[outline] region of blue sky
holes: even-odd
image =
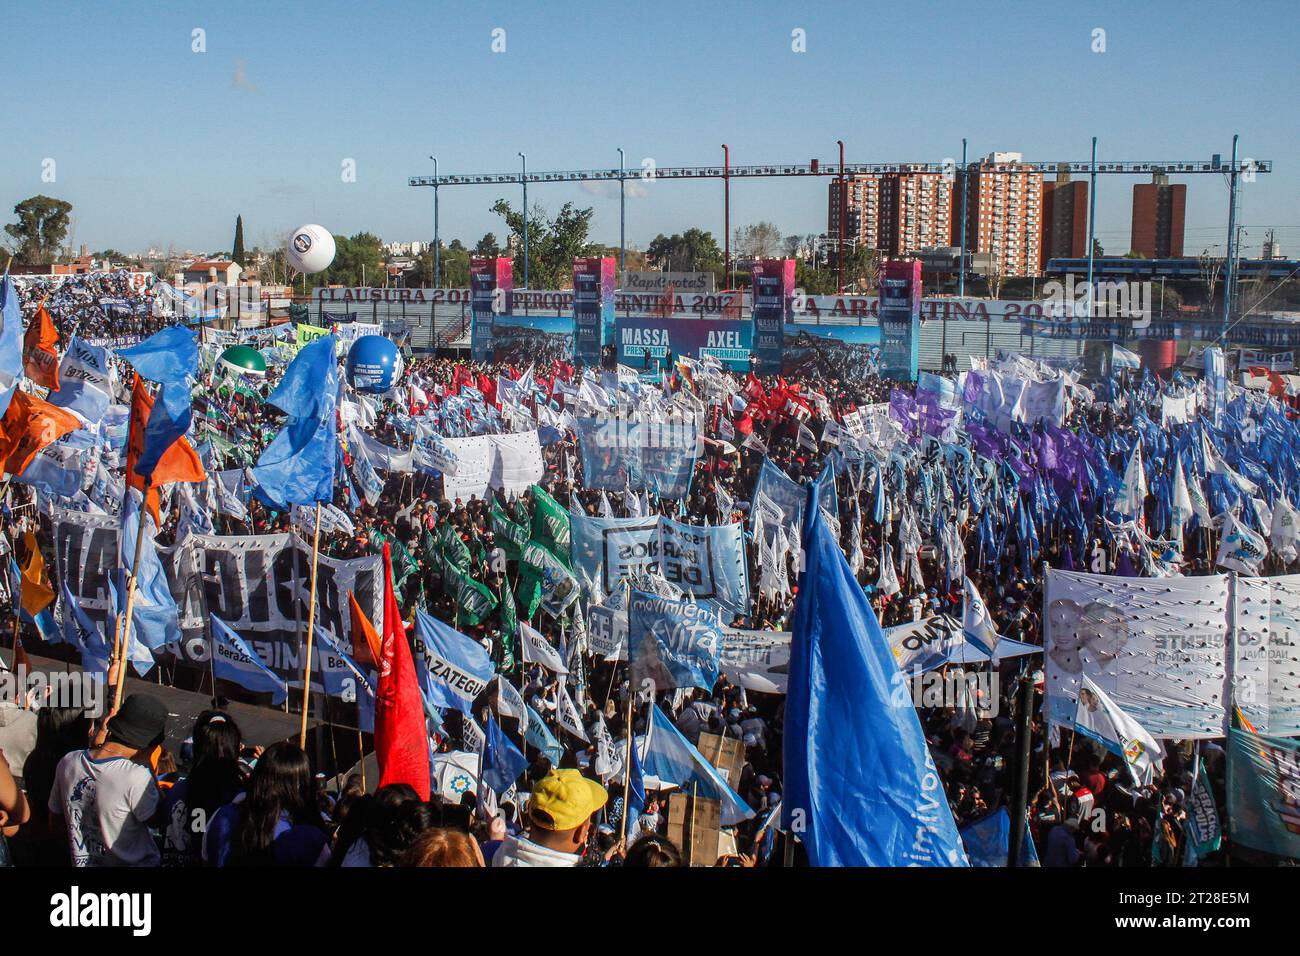
[[[267,243],[303,222],[318,221],[339,234],[368,229],[391,241],[432,236],[432,191],[407,187],[407,176],[431,172],[430,154],[438,155],[442,173],[515,170],[522,149],[532,170],[616,166],[619,145],[631,166],[718,164],[725,140],[736,163],[832,160],[841,137],[850,162],[935,161],[958,156],[965,135],[972,155],[1015,149],[1034,160],[1082,160],[1096,134],[1102,160],[1198,159],[1229,151],[1233,132],[1242,134],[1241,155],[1274,160],[1276,171],[1243,188],[1240,211],[1250,253],[1273,225],[1288,255],[1300,252],[1300,129],[1293,119],[1297,33],[1292,5],[1262,1],[1242,9],[1184,1],[1135,4],[760,2],[723,5],[669,0],[653,3],[74,3],[13,5],[5,13],[0,65],[4,149],[0,151],[0,207],[41,192],[74,202],[75,242],[132,251],[154,245],[210,251],[229,247],[236,213],[244,216],[247,244]],[[722,234],[721,183],[653,183],[628,199],[628,241],[643,246],[655,235],[697,226]],[[771,219],[787,234],[825,230],[825,181],[740,180],[732,183],[732,226]],[[518,187],[456,187],[441,190],[441,236],[475,242],[485,231],[505,232],[489,208],[499,194],[519,202]],[[1189,176],[1186,244],[1189,253],[1225,242],[1227,190],[1221,177]],[[617,188],[564,184],[530,187],[529,198],[553,209],[567,200],[595,207],[594,238],[618,242]],[[1127,252],[1132,178],[1108,177],[1098,191],[1098,233],[1106,252]],[[806,53],[791,51],[791,30],[806,30]],[[1106,30],[1106,52],[1091,52],[1093,29]],[[206,53],[191,52],[195,28],[206,31]],[[343,160],[356,160],[356,182],[341,181]],[[505,30],[505,52],[492,53],[492,30]],[[56,161],[54,184],[40,180],[46,158]]]

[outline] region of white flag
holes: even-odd
[[[1163,757],[1163,751],[1159,743],[1135,720],[1120,709],[1087,675],[1083,673],[1075,714],[1075,729],[1097,739],[1118,755],[1122,756],[1135,783],[1140,786],[1150,785],[1154,780],[1157,756]]]
[[[497,711],[502,717],[511,717],[521,720],[526,720],[526,704],[519,691],[502,675],[498,675]]]
[[[582,724],[581,717],[564,684],[562,683],[558,686],[557,707],[557,721],[562,728],[585,742],[590,741]]]
[[[973,582],[966,576],[964,585],[963,637],[983,651],[996,661],[996,653],[999,637],[986,605]]]
[[[519,621],[519,634],[523,661],[531,663],[538,663],[559,675],[568,675],[568,670],[558,651],[541,633],[524,621]]]
[[[1147,492],[1147,487],[1139,442],[1135,445],[1125,472],[1123,484],[1115,502],[1115,510],[1126,517],[1139,518],[1143,513],[1144,502]]]

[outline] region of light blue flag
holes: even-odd
[[[23,348],[24,331],[18,294],[15,284],[6,270],[0,285],[0,353],[0,417],[6,412],[20,381],[24,377]]]
[[[1010,818],[1006,807],[1001,807],[997,811],[963,827],[959,831],[971,867],[1007,867],[1009,851]],[[1018,867],[1036,867],[1040,865],[1026,820],[1025,830],[1019,855]]]
[[[139,676],[146,676],[156,664],[152,651],[140,638],[141,629],[158,631],[162,625],[157,620],[157,612],[147,608],[142,608],[138,596],[132,613],[133,623],[129,637],[127,657]],[[116,628],[118,620],[124,612],[124,587],[121,569],[107,576],[112,616],[106,627]]]
[[[40,449],[27,467],[20,475],[13,476],[16,482],[28,485],[49,496],[71,498],[81,490],[83,477],[80,466],[82,450],[74,443],[60,439]]]
[[[68,409],[80,415],[93,425],[103,418],[111,403],[108,352],[106,348],[90,345],[74,335],[70,339],[60,366],[59,389],[50,393],[47,400],[52,404]]]
[[[907,686],[871,607],[819,509],[812,508],[803,536],[805,560],[795,607],[785,720],[783,817],[786,827],[798,833],[814,866],[966,866],[967,862],[940,777],[927,746]]]
[[[233,682],[247,690],[257,693],[270,693],[274,704],[283,703],[288,693],[286,684],[267,667],[260,657],[243,639],[215,614],[210,614],[213,670],[215,677]]]
[[[477,642],[417,608],[415,636],[415,666],[418,682],[427,702],[433,707],[454,709],[469,715],[474,701],[495,676],[495,668],[487,651]]]
[[[358,727],[361,731],[373,733],[374,725],[375,691],[377,679],[373,672],[368,676],[330,633],[318,626],[316,630],[318,645],[318,660],[324,692],[329,696],[339,698],[348,703],[356,703],[358,707]]]
[[[689,599],[673,599],[634,589],[630,593],[629,614],[629,634],[637,637],[630,641],[628,654],[634,682],[648,677],[661,689],[694,686],[711,692],[720,675],[721,628],[715,612]]]
[[[527,710],[527,724],[525,734],[525,742],[544,753],[554,767],[558,767],[564,754],[564,749],[539,715],[529,706]]]
[[[138,570],[134,566],[135,551],[141,513],[139,491],[130,488],[123,502],[121,532],[119,539],[119,564],[124,574],[136,574],[136,595],[133,607],[133,633],[146,647],[155,650],[167,644],[178,643],[182,637],[178,621],[178,610],[155,546],[155,530],[151,516],[145,515],[144,538],[140,552],[141,558]]]
[[[130,362],[141,377],[155,383],[183,385],[196,379],[198,374],[199,351],[194,333],[180,326],[169,326],[134,346],[116,350],[118,356]]]
[[[63,622],[62,626],[63,640],[80,652],[83,671],[89,674],[107,676],[111,651],[99,627],[93,622],[73,596],[64,580],[61,584],[63,607]]]
[[[481,758],[480,781],[499,796],[506,792],[516,781],[519,776],[528,766],[527,760],[502,731],[491,712],[489,712]]]
[[[640,816],[644,811],[647,799],[644,776],[637,745],[634,737],[634,743],[630,750],[631,764],[628,773],[628,790],[624,797],[624,811],[627,815],[627,824],[626,833],[630,835],[636,832],[634,828]]]
[[[645,740],[641,766],[643,773],[677,785],[683,792],[690,793],[694,789],[699,796],[719,801],[721,805],[721,821],[723,826],[733,826],[753,817],[755,813],[732,788],[719,772],[678,729],[657,705],[651,705],[650,727]]]
[[[1233,727],[1228,730],[1227,815],[1231,839],[1236,844],[1280,856],[1300,859],[1300,805],[1297,801],[1297,789],[1300,784],[1300,740],[1262,735]]]
[[[330,335],[315,340],[301,349],[268,401],[285,412],[288,418],[284,426],[261,455],[252,471],[255,483],[254,493],[265,503],[278,510],[286,510],[290,504],[309,504],[332,501],[337,457],[337,434],[335,416],[338,388],[336,336]]]

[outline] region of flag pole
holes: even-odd
[[[113,709],[114,714],[120,707],[122,702],[126,676],[125,657],[131,634],[133,608],[135,600],[137,579],[142,555],[147,515],[147,496],[151,486],[151,478],[146,478],[139,509],[137,513],[138,523],[137,537],[135,545],[132,572],[128,582],[124,621],[119,617],[118,639],[114,657],[118,667],[118,677],[115,689]]]
[[[310,573],[310,593],[304,673],[303,701],[300,730],[299,746],[305,753],[310,692],[311,657],[313,648],[314,624],[317,600],[316,591],[318,560],[318,549],[321,514],[321,503],[317,500],[315,510],[315,524],[312,545],[312,561]]]
[[[626,739],[624,780],[623,785],[623,797],[624,801],[621,824],[621,842],[626,843],[628,821],[630,809],[630,771],[633,754],[631,749],[634,745],[633,724],[633,709],[634,693],[629,680],[629,699],[627,711],[627,724],[625,732]]]

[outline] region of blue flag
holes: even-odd
[[[630,748],[630,758],[631,762],[628,774],[628,791],[625,795],[624,808],[627,815],[627,824],[626,833],[630,835],[635,833],[633,828],[640,816],[644,811],[647,799],[643,770],[634,737],[633,744]]]
[[[1010,818],[1006,808],[1001,806],[997,811],[961,828],[960,835],[971,866],[976,867],[1007,867],[1009,852]],[[1018,867],[1035,867],[1040,865],[1026,820],[1024,835],[1020,851]]]
[[[60,366],[59,388],[48,395],[48,402],[75,412],[92,424],[100,422],[111,404],[109,378],[110,372],[108,352],[106,348],[90,345],[73,335],[70,339]]]
[[[0,417],[6,412],[19,382],[24,376],[23,347],[24,330],[18,294],[15,284],[6,271],[0,286],[0,355]]]
[[[414,660],[418,683],[429,705],[436,708],[451,708],[470,715],[473,702],[495,676],[495,668],[487,651],[480,644],[441,621],[417,609],[414,648]]]
[[[140,564],[134,567],[135,548],[141,520],[140,495],[136,489],[129,489],[123,504],[121,532],[119,537],[120,565],[124,574],[136,574],[136,594],[133,606],[133,635],[152,650],[181,641],[177,607],[155,546],[155,530],[151,517],[146,514]]]
[[[688,598],[674,599],[632,589],[628,608],[629,633],[639,637],[630,642],[628,656],[634,681],[649,677],[660,689],[692,686],[711,691],[720,677],[721,629],[716,613]]]
[[[721,803],[721,821],[723,826],[734,826],[754,816],[754,812],[732,788],[721,774],[677,728],[657,705],[652,705],[649,731],[646,736],[644,757],[641,763],[643,772],[678,786],[683,792],[690,793],[693,787],[698,795]]]
[[[61,590],[64,610],[63,617],[63,640],[80,652],[83,671],[107,677],[111,652],[98,626],[93,622],[73,596],[65,581],[61,581]]]
[[[129,637],[127,656],[139,676],[146,676],[156,664],[151,650],[140,639],[140,631],[158,630],[159,626],[156,620],[156,612],[142,607],[138,597],[132,613],[133,624]],[[112,613],[110,623],[116,629],[119,618],[124,614],[125,609],[123,597],[125,590],[124,578],[120,569],[107,576]]]
[[[261,455],[252,471],[256,485],[254,491],[260,500],[278,510],[286,510],[290,504],[309,504],[332,501],[337,457],[337,434],[335,418],[338,384],[335,336],[329,335],[315,340],[301,349],[268,401],[283,410],[288,417],[284,426]]]
[[[540,716],[529,706],[527,710],[527,723],[525,735],[525,741],[545,754],[554,767],[558,767],[563,756],[564,750]]]
[[[489,711],[481,760],[480,781],[499,796],[505,793],[515,782],[519,776],[527,767],[527,760],[502,731],[491,712]]]
[[[339,698],[346,703],[356,703],[358,708],[358,727],[361,731],[373,733],[374,725],[375,691],[378,677],[372,672],[368,676],[329,632],[317,625],[316,631],[318,663],[325,695]]]
[[[805,563],[795,607],[785,729],[783,819],[804,843],[814,866],[965,866],[966,860],[949,805],[904,680],[874,613],[819,509],[810,507],[804,533]]]
[[[173,384],[182,385],[193,381],[197,378],[199,353],[194,333],[180,326],[169,326],[134,346],[116,350],[118,356],[129,361],[142,378],[163,385]]]
[[[215,614],[210,614],[212,642],[211,649],[214,675],[218,678],[231,681],[252,692],[272,694],[273,703],[278,705],[287,698],[287,685],[268,668],[257,653],[235,632]]]

